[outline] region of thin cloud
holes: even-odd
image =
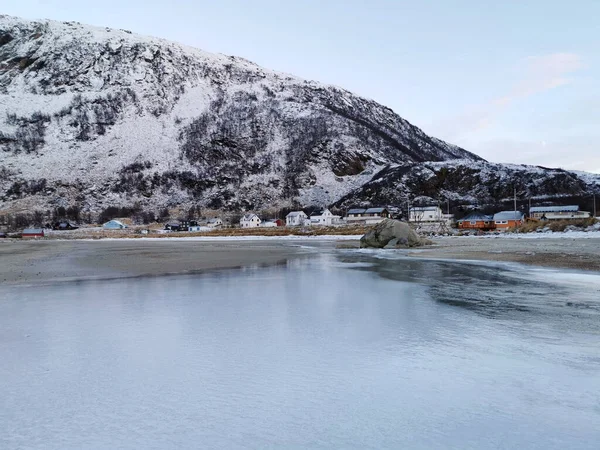
[[[525,98],[554,89],[558,87],[567,85],[573,82],[571,75],[585,68],[585,64],[580,55],[572,53],[554,53],[549,55],[539,56],[532,56],[520,61],[517,67],[520,73],[520,80],[508,90],[506,94],[498,97],[484,104],[473,107],[458,116],[445,121],[431,128],[439,130],[438,134],[449,139],[455,139],[466,134],[486,128],[493,124],[497,116],[514,103]]]

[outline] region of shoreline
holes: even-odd
[[[565,269],[600,272],[600,237],[591,237],[584,239],[564,236],[558,237],[548,237],[544,237],[532,239],[481,237],[434,238],[432,246],[406,250],[409,256],[417,258],[431,258],[449,260],[459,260],[505,262],[518,263],[542,268]]]
[[[314,253],[293,244],[287,245],[246,241],[242,244],[230,242],[173,241],[161,239],[150,241],[116,239],[116,240],[11,241],[0,243],[0,286],[14,286],[86,280],[118,279],[136,277],[202,273],[215,270],[284,264],[293,259],[309,257]]]
[[[285,264],[294,259],[313,257],[319,250],[352,249],[360,248],[356,236],[294,237],[252,238],[194,238],[176,237],[172,238],[57,240],[12,240],[0,242],[0,286],[15,286],[84,280],[118,279],[136,277],[202,273],[217,270]],[[452,260],[474,263],[478,261],[518,263],[541,268],[566,269],[588,272],[600,272],[600,238],[595,237],[587,239],[546,237],[535,239],[515,239],[480,237],[446,237],[433,239],[433,245],[399,251],[409,258]],[[311,244],[312,249],[301,245],[303,241]]]

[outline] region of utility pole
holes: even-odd
[[[517,204],[516,189],[516,185],[514,188],[514,211],[516,215],[517,208]]]
[[[450,201],[451,200],[447,199],[447,215],[451,214],[450,213]]]
[[[531,198],[529,198],[528,211],[528,216],[531,217]]]
[[[596,205],[596,195],[594,192],[593,197],[593,210],[594,218],[598,217],[597,216]]]

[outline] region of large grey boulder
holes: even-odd
[[[407,223],[396,220],[387,219],[378,224],[361,238],[360,243],[360,248],[408,248],[422,246],[430,243],[428,240],[422,239],[416,233]]]

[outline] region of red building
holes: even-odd
[[[43,229],[39,228],[27,228],[29,229],[24,229],[22,233],[21,234],[22,238],[34,238],[43,237],[45,236],[44,231]]]
[[[495,224],[492,216],[483,214],[478,212],[474,212],[461,219],[457,221],[457,225],[459,229],[472,229],[476,230],[487,231],[495,229]]]

